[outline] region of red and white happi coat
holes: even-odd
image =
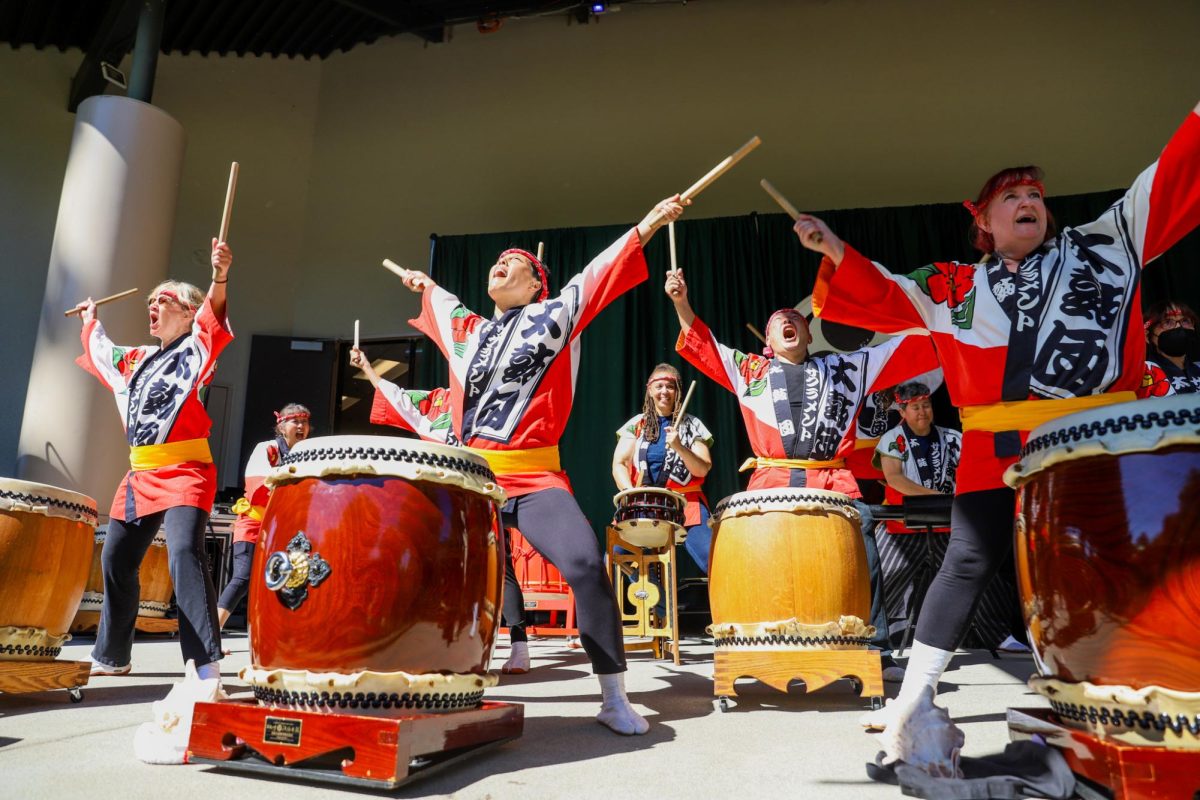
[[[112,391],[131,447],[165,444],[209,437],[211,422],[199,394],[211,379],[218,355],[234,337],[226,319],[217,319],[208,296],[196,313],[191,330],[164,349],[157,346],[118,346],[108,338],[101,323],[96,318],[84,325],[81,334],[84,353],[75,361]],[[146,470],[128,472],[118,487],[110,511],[110,516],[127,522],[171,507],[188,506],[210,511],[215,497],[217,472],[214,463],[194,461]]]
[[[409,322],[435,342],[450,363],[450,403],[454,434],[462,444],[472,449],[505,451],[530,450],[558,446],[573,404],[580,353],[579,336],[604,307],[648,277],[648,269],[636,228],[602,252],[555,297],[509,310],[489,320],[467,309],[453,294],[438,286],[424,291],[421,316]],[[561,470],[498,475],[498,482],[511,498],[547,488],[571,489],[567,475]]]
[[[962,434],[958,431],[940,426],[932,425],[928,453],[919,454],[913,438],[909,437],[905,425],[902,423],[882,434],[873,453],[873,461],[877,468],[882,468],[881,458],[894,458],[900,461],[903,476],[917,484],[944,494],[953,494],[958,468],[961,461]],[[885,489],[885,505],[899,505],[903,503],[903,495],[889,485]],[[901,521],[888,520],[886,529],[891,533],[912,533]],[[936,529],[944,532],[950,529]]]
[[[847,459],[847,467],[858,480],[883,480],[884,476],[874,463],[874,450],[881,436],[892,427],[891,421],[895,387],[886,387],[867,395],[857,416],[855,449]],[[924,383],[933,394],[944,382],[941,369],[937,368],[904,381]]]
[[[700,504],[708,508],[708,501],[702,489],[706,476],[693,476],[683,459],[674,449],[666,445],[663,465],[659,480],[660,487],[684,494],[686,499],[684,525],[688,527],[699,524],[701,519]],[[640,466],[646,464],[646,454],[650,445],[643,434],[644,413],[631,418],[616,431],[618,442],[632,442],[634,457],[629,471],[631,482],[637,487],[641,475]],[[686,414],[678,424],[680,445],[690,450],[697,441],[711,448],[714,441],[713,435],[700,419],[691,414]],[[658,436],[666,436],[661,429]],[[654,484],[645,483],[648,487]]]
[[[936,358],[926,335],[899,336],[880,345],[846,353],[806,358],[803,418],[797,427],[793,422],[786,380],[778,359],[744,353],[719,343],[705,324],[697,317],[685,334],[681,332],[675,349],[691,364],[738,398],[753,453],[760,458],[788,459],[798,449],[806,460],[825,461],[844,459],[854,451],[856,419],[864,398],[870,393],[899,383],[936,367]],[[750,479],[748,490],[795,486],[836,491],[856,498],[862,495],[849,468],[790,469],[783,467],[758,467]]]
[[[413,432],[422,440],[436,443],[454,445],[459,443],[453,431],[453,419],[450,409],[450,391],[444,387],[428,391],[403,389],[394,383],[386,380],[381,380],[375,391],[370,418],[370,423],[395,427]]]
[[[264,509],[270,497],[270,489],[265,484],[265,479],[273,468],[279,466],[283,457],[289,451],[285,440],[280,436],[257,444],[251,454],[244,473],[244,497],[251,507],[257,509]],[[248,513],[238,514],[233,531],[233,541],[257,544],[261,530],[262,521]]]
[[[814,307],[819,317],[887,333],[923,328],[929,331],[943,369],[952,401],[958,408],[1010,401],[1084,397],[1107,392],[1136,391],[1143,383],[1145,343],[1140,297],[1140,270],[1200,223],[1200,116],[1192,113],[1171,138],[1159,159],[1139,176],[1123,197],[1094,222],[1063,230],[1043,247],[1026,257],[1013,276],[993,257],[974,264],[941,261],[904,275],[894,274],[847,246],[840,267],[825,259],[814,290]],[[1003,487],[1002,472],[1013,463],[1029,431],[967,430],[956,491],[962,493]]]

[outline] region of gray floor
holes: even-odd
[[[599,706],[598,686],[581,652],[565,649],[559,639],[533,641],[534,670],[527,675],[505,679],[488,697],[525,704],[525,734],[520,740],[476,757],[461,767],[399,789],[399,797],[608,799],[640,795],[662,800],[708,797],[803,798],[901,797],[898,789],[869,782],[863,766],[878,751],[875,739],[856,726],[864,705],[843,681],[807,697],[798,686],[786,695],[754,682],[739,683],[739,703],[726,714],[713,709],[710,645],[699,639],[685,641],[685,663],[679,668],[641,653],[631,655],[627,683],[633,703],[652,722],[648,736],[629,738],[614,735],[592,720]],[[174,800],[178,798],[307,798],[352,792],[309,784],[242,777],[198,765],[171,767],[146,765],[136,760],[131,749],[134,729],[151,718],[150,703],[164,696],[182,672],[177,641],[142,637],[135,646],[133,676],[97,678],[86,687],[84,703],[73,705],[64,691],[0,696],[0,789],[4,797]],[[1007,741],[1005,707],[1043,705],[1023,684],[1033,667],[1029,656],[1005,655],[998,662],[982,652],[960,654],[942,681],[939,698],[966,733],[965,755],[999,752]],[[226,689],[236,696],[244,690],[235,674],[247,661],[247,639],[236,633],[226,637],[233,654],[223,661]],[[79,639],[66,646],[64,657],[85,659],[91,640]],[[494,663],[501,663],[508,649],[501,646]]]

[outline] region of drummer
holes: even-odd
[[[429,391],[404,389],[380,376],[360,348],[351,348],[350,363],[364,372],[376,390],[369,420],[374,424],[394,426],[414,433],[423,440],[452,446],[460,444],[453,432],[448,389],[440,388]],[[510,655],[500,670],[506,674],[526,674],[530,668],[528,641],[524,623],[524,599],[521,587],[516,575],[507,535],[504,543],[508,552],[505,567],[505,581],[502,612],[504,624],[509,627]]]
[[[201,679],[219,678],[219,661],[222,655],[214,585],[205,559],[204,532],[215,496],[217,472],[207,444],[211,423],[198,393],[211,379],[218,355],[233,338],[226,316],[226,285],[233,256],[228,244],[212,239],[212,283],[206,296],[191,284],[170,280],[158,285],[148,296],[149,333],[160,346],[117,346],[107,336],[90,298],[81,304],[83,355],[76,361],[113,392],[130,447],[130,469],[116,490],[101,558],[104,589],[103,603],[92,659],[92,675],[117,675],[129,673],[140,590],[138,568],[160,527],[165,533],[169,565],[179,611],[180,642],[184,661],[194,661]]]
[[[276,422],[273,438],[257,444],[248,461],[244,476],[244,494],[231,509],[238,517],[234,525],[232,552],[232,575],[218,599],[218,621],[222,628],[248,590],[253,559],[270,490],[265,484],[265,479],[272,468],[276,467],[295,444],[309,437],[311,415],[309,409],[301,404],[290,403],[274,414]]]
[[[901,418],[900,424],[882,434],[874,452],[874,464],[886,476],[885,504],[900,505],[906,495],[952,495],[961,452],[962,435],[958,431],[935,424],[930,386],[920,380],[896,386],[894,393],[895,403]],[[927,532],[908,529],[901,521],[888,521],[879,540],[880,556],[884,574],[885,594],[890,618],[906,619],[912,603],[913,579],[923,566],[938,567],[945,554],[948,528]],[[1012,634],[1022,632],[1011,562],[989,582],[973,619],[975,633],[983,646],[1016,652],[1029,651]],[[941,383],[940,371],[936,371],[937,384]]]
[[[1188,394],[1200,392],[1200,337],[1197,333],[1198,318],[1196,313],[1185,304],[1169,301],[1157,304],[1146,311],[1145,322],[1147,337],[1147,362],[1154,376],[1153,383],[1163,387],[1146,393],[1153,396],[1162,396],[1168,394]]]
[[[766,345],[762,356],[744,353],[720,344],[690,306],[687,285],[681,270],[669,271],[664,289],[676,309],[682,331],[675,347],[692,365],[737,396],[755,457],[747,461],[741,469],[755,468],[748,485],[749,491],[779,487],[801,487],[839,492],[852,498],[861,516],[861,526],[871,583],[871,624],[877,629],[870,645],[881,652],[884,680],[897,681],[903,677],[903,669],[892,659],[879,558],[871,512],[844,460],[854,450],[857,415],[866,395],[935,368],[937,360],[926,336],[899,336],[877,346],[846,353],[812,356],[807,352],[812,339],[805,316],[791,307],[773,313],[766,324]]]
[[[421,272],[409,271],[403,281],[412,291],[422,293],[422,315],[411,323],[434,340],[450,363],[451,404],[455,433],[468,448],[487,459],[509,499],[504,509],[504,526],[516,528],[563,576],[575,594],[581,641],[602,686],[602,708],[597,720],[619,734],[645,734],[649,724],[630,705],[624,688],[625,656],[618,608],[595,534],[571,493],[569,480],[560,465],[558,447],[572,404],[583,330],[605,306],[649,276],[643,248],[657,229],[681,216],[685,202],[677,195],[661,202],[632,230],[600,254],[554,298],[549,297],[549,269],[531,253],[515,249],[502,252],[488,273],[488,293],[496,305],[492,320],[484,320]]]
[[[631,418],[617,430],[617,444],[613,455],[612,474],[619,492],[640,486],[665,488],[684,495],[686,500],[684,525],[687,529],[685,549],[703,572],[708,573],[712,534],[708,525],[709,507],[702,486],[712,464],[710,448],[714,439],[706,426],[692,414],[676,419],[683,397],[681,375],[675,367],[664,363],[655,367],[647,383],[642,413]]]
[[[1039,424],[1079,410],[1132,399],[1144,375],[1144,338],[1139,297],[1141,269],[1200,223],[1200,109],[1198,105],[1170,140],[1158,161],[1136,178],[1129,191],[1096,221],[1057,233],[1045,204],[1041,170],[1033,166],[1004,169],[987,180],[974,200],[965,203],[972,216],[969,235],[983,257],[978,263],[938,262],[905,275],[894,274],[858,253],[815,217],[802,214],[794,227],[802,245],[824,255],[814,294],[814,307],[822,318],[888,333],[923,328],[934,338],[953,404],[961,409],[964,428],[963,452],[952,515],[952,533],[946,558],[924,601],[906,676],[897,700],[862,720],[870,727],[884,726],[915,704],[926,686],[934,688],[962,638],[984,586],[1012,550],[1015,495],[1002,481],[1004,470],[1015,461],[1027,433]]]

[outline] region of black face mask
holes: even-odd
[[[1185,328],[1175,328],[1159,334],[1157,348],[1165,355],[1171,357],[1182,357],[1196,352],[1200,347],[1200,339],[1198,339],[1196,331]]]

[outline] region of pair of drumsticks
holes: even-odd
[[[230,172],[218,241],[222,243],[227,241],[239,169],[239,162],[232,162]],[[132,295],[138,292],[139,288],[135,287],[94,301],[94,306],[100,306]],[[82,309],[77,306],[64,312],[64,316],[73,316],[81,313]]]

